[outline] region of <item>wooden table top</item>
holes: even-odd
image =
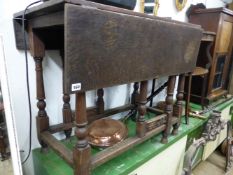
[[[196,61],[203,30],[197,25],[172,20],[138,13],[127,10],[82,0],[50,0],[28,10],[26,17],[26,26],[31,26],[33,31],[44,44],[46,49],[56,49],[64,51],[64,79],[65,91],[68,93],[74,93],[77,91],[86,91],[106,87],[151,79],[164,76],[175,75],[190,72],[194,69]],[[14,15],[14,22],[16,38],[16,44],[19,49],[22,45],[22,32],[21,19],[23,12],[19,12]]]

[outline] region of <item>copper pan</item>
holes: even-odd
[[[105,119],[100,119],[95,121],[89,125],[88,130],[88,140],[91,145],[99,147],[108,147],[113,145],[123,140],[127,137],[127,132],[128,132],[127,128],[122,122],[108,118],[103,118]]]

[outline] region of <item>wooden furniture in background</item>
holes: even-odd
[[[189,106],[190,100],[190,96],[192,99],[198,98],[199,101],[202,107],[202,109],[204,109],[205,103],[204,104],[205,97],[207,78],[207,76],[209,72],[209,68],[211,67],[212,62],[212,58],[210,54],[210,49],[212,46],[215,38],[215,34],[214,32],[210,32],[204,31],[199,52],[199,57],[197,58],[202,59],[197,61],[201,62],[203,67],[198,67],[201,65],[197,63],[197,68],[196,66],[193,72],[186,75],[187,76],[187,80],[185,83],[185,87],[186,103],[185,110],[186,122],[188,125],[189,121],[190,104]],[[198,92],[197,94],[196,92],[196,88]],[[198,80],[200,82],[195,82]],[[194,83],[192,87],[192,82]],[[201,83],[199,84],[194,84],[196,83]],[[204,56],[205,53],[205,58]]]
[[[170,133],[170,128],[174,125],[173,134],[177,133],[180,121],[181,113],[181,102],[183,94],[184,74],[192,71],[195,65],[202,33],[200,26],[170,20],[147,15],[91,2],[82,0],[51,0],[28,10],[26,16],[26,30],[28,34],[30,51],[35,61],[36,67],[36,81],[38,105],[37,125],[38,137],[43,149],[50,147],[64,159],[74,170],[74,175],[89,175],[92,169],[102,164],[157,134],[163,132],[162,142],[167,144]],[[125,140],[94,155],[91,155],[91,149],[87,140],[88,112],[86,105],[86,91],[91,90],[98,89],[98,97],[97,104],[102,106],[92,119],[96,119],[109,116],[116,113],[132,109],[134,105],[128,105],[109,110],[103,112],[103,93],[102,88],[112,86],[129,83],[140,82],[140,88],[136,100],[136,105],[138,109],[138,114],[136,122],[136,135]],[[71,117],[70,112],[64,112],[64,123],[53,126],[49,126],[49,118],[46,112],[45,93],[43,80],[42,65],[42,61],[45,53],[45,49],[56,49],[64,51],[63,87],[64,101],[64,109],[69,109],[69,94],[76,94],[75,121],[70,123]],[[146,111],[157,112],[154,108],[147,108],[145,104],[147,97],[147,80],[162,76],[169,76],[168,82],[165,113],[162,113],[151,121],[145,121],[145,115]],[[69,131],[74,125],[75,133],[78,141],[72,152],[57,140],[52,134],[61,131]],[[20,12],[15,15],[14,23],[17,48],[22,49],[22,31],[21,20],[23,12]],[[176,106],[174,106],[177,110],[173,114],[173,96],[176,76],[180,76]],[[152,123],[152,127],[148,127]]]
[[[196,24],[200,24],[205,30],[217,33],[216,34],[216,38],[213,46],[211,50],[212,57],[213,57],[211,66],[209,70],[209,73],[207,87],[205,94],[205,103],[208,104],[212,101],[218,98],[227,93],[229,78],[229,72],[230,72],[229,68],[232,61],[231,57],[232,53],[233,39],[233,13],[231,10],[224,8],[215,8],[211,9],[198,9],[192,12],[189,17],[189,22]],[[201,92],[197,90],[201,80],[194,80],[196,86],[195,90],[191,93],[198,95],[197,97],[191,96],[191,100],[196,101],[194,102],[200,101]],[[197,62],[197,66],[205,67],[206,61],[204,58],[205,53],[201,50]]]
[[[186,124],[189,124],[189,119],[190,105],[189,107],[191,93],[192,83],[192,79],[193,77],[198,76],[202,78],[203,80],[201,87],[201,105],[203,110],[204,108],[204,95],[206,84],[206,80],[208,72],[208,69],[207,69],[200,67],[196,67],[193,72],[186,75],[188,80],[187,84],[188,88],[187,86],[186,98],[185,115]]]

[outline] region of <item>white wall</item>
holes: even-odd
[[[10,95],[12,95],[12,105],[16,123],[20,149],[25,151],[22,155],[22,159],[24,159],[27,153],[28,148],[29,126],[29,118],[27,94],[26,88],[25,67],[25,58],[23,52],[16,49],[12,21],[13,13],[24,9],[29,3],[34,2],[34,0],[0,0],[0,34],[3,35],[3,41],[5,50],[6,66],[8,73]],[[62,85],[61,60],[58,51],[47,51],[43,64],[44,68],[44,79],[46,90],[45,88],[47,108],[46,106],[47,112],[50,118],[50,124],[53,124],[62,122]],[[158,12],[158,16],[167,17],[171,17],[175,20],[186,21],[185,12],[191,3],[195,4],[198,2],[203,2],[208,7],[217,7],[225,5],[219,0],[188,0],[188,3],[183,11],[179,12],[175,9],[175,0],[160,0],[160,7]],[[119,87],[107,88],[105,90],[105,99],[106,109],[127,103],[129,100],[129,92],[132,92],[132,86],[128,85],[117,86]],[[37,113],[36,101],[35,96],[36,92],[35,85],[34,62],[29,54],[29,66],[30,82],[32,106],[33,125],[32,142],[32,147],[34,148],[39,147],[36,135],[35,117]],[[93,106],[96,98],[96,92],[88,92],[87,103],[88,106]],[[33,175],[33,171],[31,161],[29,161],[24,168],[25,174]],[[166,92],[162,92],[158,97],[156,101],[164,98]],[[162,79],[156,83],[158,87],[165,81]],[[74,109],[74,99],[72,95],[71,104]]]
[[[12,100],[9,90],[8,92],[9,83],[6,68],[4,65],[5,65],[5,57],[3,43],[1,34],[0,36],[0,70],[1,88],[1,95],[5,96],[4,97],[4,107],[6,123],[7,123],[8,136],[11,136],[7,139],[9,139],[11,154],[12,158],[13,156],[12,162],[14,173],[14,175],[22,175],[22,168],[20,158],[19,148],[16,129],[16,124],[14,118],[14,114],[12,110]]]

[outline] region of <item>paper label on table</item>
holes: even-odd
[[[72,84],[71,90],[73,91],[77,91],[81,90],[81,83],[74,83],[76,84]]]

